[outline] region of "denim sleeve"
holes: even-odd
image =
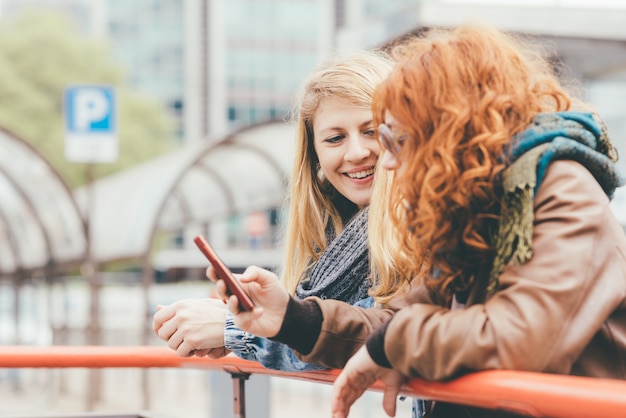
[[[242,359],[257,361],[265,367],[274,370],[298,372],[302,371],[325,370],[323,366],[301,362],[289,347],[281,343],[264,338],[255,336],[236,327],[232,314],[227,313],[224,335],[225,347]],[[355,303],[355,306],[359,306],[365,308],[369,308],[374,306],[373,298],[369,297]]]
[[[266,368],[284,371],[306,371],[321,370],[326,369],[322,366],[305,363],[298,359],[295,354],[287,345],[264,338],[253,335],[238,328],[234,323],[232,315],[228,313],[226,318],[226,322],[224,336],[225,347],[242,359],[257,361]]]

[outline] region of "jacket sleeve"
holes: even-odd
[[[279,342],[256,336],[252,334],[242,330],[235,325],[232,314],[228,313],[227,315],[224,334],[225,347],[239,357],[243,359],[256,361],[265,367],[269,369],[294,372],[295,371],[308,371],[325,369],[325,367],[306,363],[298,359],[295,353],[286,345]]]
[[[572,161],[557,161],[552,163],[538,192],[534,202],[533,256],[525,265],[508,265],[501,275],[499,289],[487,302],[456,310],[425,304],[415,304],[398,312],[390,322],[384,335],[384,352],[393,367],[408,376],[418,376],[435,380],[448,379],[464,371],[500,368],[568,374],[576,360],[613,311],[623,302],[626,293],[625,240],[621,229],[609,207],[609,200],[596,181],[584,167]]]
[[[287,345],[280,342],[265,338],[259,337],[242,330],[235,325],[233,315],[229,312],[226,318],[224,337],[225,347],[241,358],[256,361],[269,369],[293,372],[320,370],[326,369],[326,367],[319,365],[305,362],[299,359],[294,351]],[[355,306],[366,308],[373,307],[374,302],[371,296],[356,302]]]
[[[306,362],[322,364],[330,368],[343,368],[348,359],[364,344],[366,338],[375,330],[387,322],[395,312],[411,303],[420,302],[432,302],[431,294],[425,287],[415,285],[407,287],[404,292],[393,300],[384,308],[364,308],[329,299],[309,298],[305,299],[316,303],[322,314],[323,318],[319,335],[311,351],[307,355],[298,354],[299,358]]]

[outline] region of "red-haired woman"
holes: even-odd
[[[379,135],[384,151],[378,163],[396,174],[388,211],[411,262],[403,264],[406,272],[423,271],[417,278],[405,273],[403,280],[381,281],[374,295],[380,299],[411,303],[394,314],[383,310],[359,310],[341,303],[311,299],[296,301],[276,292],[273,280],[253,268],[243,278],[261,309],[236,316],[242,327],[292,345],[308,360],[339,367],[356,351],[335,383],[332,417],[346,417],[353,402],[378,378],[388,383],[383,405],[390,416],[395,410],[395,395],[404,377],[444,380],[475,370],[508,369],[620,379],[626,379],[626,237],[608,205],[615,188],[625,183],[615,167],[616,153],[600,120],[569,93],[535,47],[490,27],[465,25],[456,29],[435,31],[397,47],[393,53],[398,62],[390,76],[377,88],[374,103],[375,119],[380,120]],[[501,416],[492,411],[435,402],[426,409],[430,416]],[[276,308],[268,303],[272,294]],[[237,310],[231,299],[228,307]]]

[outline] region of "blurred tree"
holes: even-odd
[[[69,163],[64,156],[63,95],[65,87],[71,84],[106,84],[116,87],[118,118],[119,160],[112,164],[97,164],[95,176],[100,177],[128,167],[172,149],[176,144],[173,120],[161,104],[132,91],[124,85],[124,72],[115,62],[106,44],[80,35],[76,26],[65,16],[53,12],[33,11],[21,15],[14,20],[0,20],[0,125],[28,141],[44,155],[60,172],[72,188],[85,182],[85,164]]]

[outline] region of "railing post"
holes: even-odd
[[[230,373],[232,378],[233,386],[233,418],[245,418],[246,414],[245,405],[245,381],[249,378],[250,374],[236,373]]]

